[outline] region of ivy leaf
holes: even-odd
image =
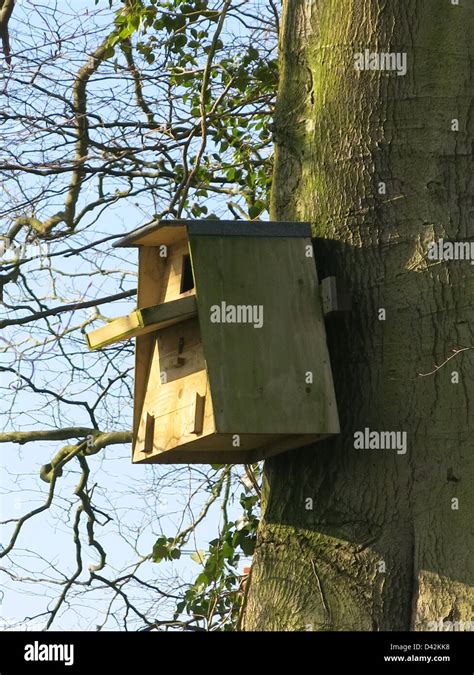
[[[245,556],[252,556],[254,552],[255,546],[255,536],[250,536],[244,531],[239,532],[238,543],[242,550]]]
[[[162,542],[160,537],[153,546],[152,555],[153,562],[158,563],[165,559],[167,555],[168,550],[166,544],[167,543]]]
[[[235,553],[235,549],[226,541],[223,545],[222,550],[222,554],[225,558],[232,559]]]

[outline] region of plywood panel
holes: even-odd
[[[314,258],[306,255],[307,250],[312,250],[310,238],[219,237],[190,235],[190,246],[196,286],[200,326],[213,400],[217,431],[222,433],[307,434],[324,435],[339,432],[337,411]],[[211,310],[215,307],[255,308],[253,317],[241,312],[239,319],[254,319],[254,322],[211,322]],[[258,327],[259,312],[263,312],[263,325]],[[313,377],[313,384],[306,382],[310,371]]]

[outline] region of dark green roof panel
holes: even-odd
[[[293,222],[251,221],[235,220],[231,221],[221,220],[162,220],[139,228],[131,232],[113,244],[114,247],[131,247],[139,245],[138,240],[154,232],[167,227],[177,227],[181,226],[186,227],[188,235],[205,236],[238,236],[294,238],[298,237],[311,237],[311,223]]]

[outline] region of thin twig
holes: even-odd
[[[427,373],[418,373],[419,377],[424,377],[432,375],[436,373],[440,369],[447,364],[450,360],[454,358],[460,353],[464,352],[468,350],[473,349],[473,347],[467,347],[463,348],[453,348],[452,353],[444,362],[439,365],[434,364],[434,369]]]

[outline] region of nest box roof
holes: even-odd
[[[203,236],[239,236],[284,237],[288,238],[301,237],[311,237],[311,223],[293,222],[251,221],[235,220],[231,221],[219,220],[164,220],[155,222],[139,228],[128,234],[113,244],[114,247],[124,247],[155,246],[163,244],[171,244],[190,235]]]

